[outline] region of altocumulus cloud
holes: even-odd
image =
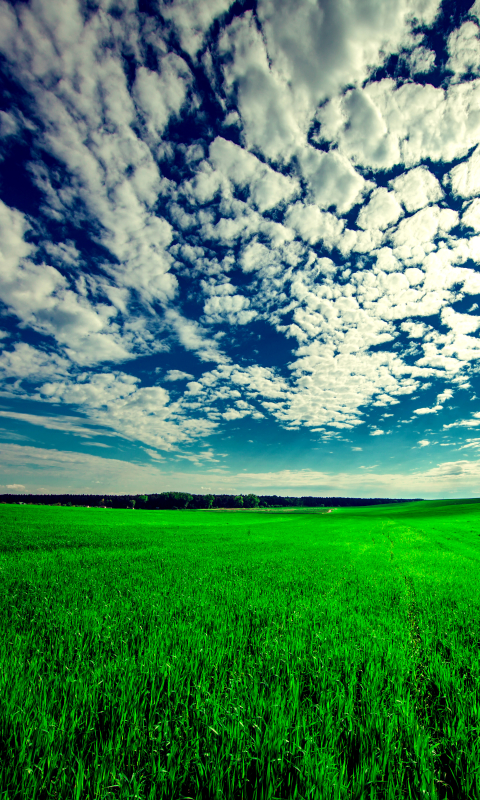
[[[87,7],[76,0],[32,0],[24,4],[0,0],[0,47],[4,89],[0,114],[1,415],[19,437],[36,429],[36,448],[9,444],[13,488],[25,486],[20,463],[35,487],[35,474],[70,469],[72,486],[87,463],[106,486],[131,477],[140,490],[168,484],[217,488],[314,488],[325,493],[387,494],[472,491],[477,461],[456,461],[455,448],[476,449],[463,435],[480,423],[475,405],[480,353],[478,302],[480,285],[480,2],[465,8],[447,0],[336,0],[261,0],[255,5],[227,0],[99,3]],[[73,442],[109,447],[107,458],[72,451]],[[417,483],[403,463],[413,448],[418,459]],[[441,445],[452,447],[451,460],[434,462]],[[371,458],[377,472],[362,473],[359,458]],[[459,434],[456,442],[440,440],[450,429]]]

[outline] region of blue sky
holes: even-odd
[[[39,0],[9,3],[0,1],[0,299],[0,492],[152,492],[176,489],[200,492],[376,497],[468,497],[480,494],[478,375],[480,351],[480,3],[431,0],[230,0],[116,1]]]

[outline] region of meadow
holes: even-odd
[[[480,584],[480,502],[457,500],[327,510],[257,511],[151,511],[0,505],[0,800],[128,800],[363,800],[408,798],[470,800],[480,798]]]

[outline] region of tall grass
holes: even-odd
[[[303,514],[176,512],[139,512],[66,508],[0,506],[0,799],[5,800],[103,800],[107,798],[307,800],[383,798],[476,798],[480,797],[479,568],[480,546],[479,505],[418,503],[405,506],[337,510],[331,515]]]

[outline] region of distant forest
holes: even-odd
[[[258,496],[254,494],[240,495],[203,495],[180,492],[163,492],[158,494],[144,495],[84,495],[60,494],[56,495],[10,494],[0,495],[0,503],[96,507],[151,510],[184,509],[249,508],[308,507],[337,507],[364,506],[419,501],[423,498],[405,499],[327,497],[294,497],[271,495]]]

